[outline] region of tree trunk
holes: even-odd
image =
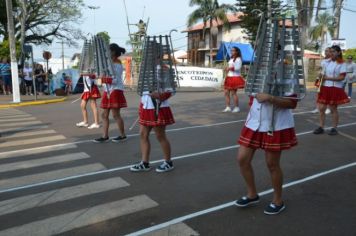
[[[341,12],[343,0],[335,0],[334,17],[335,15],[335,27],[333,37],[334,39],[338,39],[339,37],[340,24]]]
[[[24,48],[26,35],[26,28],[27,10],[27,0],[21,0],[20,3],[22,14],[20,14],[20,35],[20,43],[21,53],[20,64],[23,65],[25,58],[25,52]]]
[[[8,24],[9,42],[10,49],[11,67],[12,81],[13,99],[13,103],[17,103],[21,102],[20,97],[19,85],[18,76],[18,69],[16,55],[16,43],[14,29],[13,11],[12,8],[12,0],[6,0],[6,7]]]

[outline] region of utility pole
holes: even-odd
[[[62,58],[62,70],[66,69],[65,68],[64,63],[64,44],[63,39],[61,43],[62,47],[62,56],[61,54]]]
[[[18,67],[16,55],[16,43],[14,31],[13,11],[12,4],[12,0],[6,0],[6,8],[8,24],[9,41],[10,47],[11,68],[12,80],[13,100],[14,103],[18,103],[21,102],[20,95],[19,84],[18,77],[19,79],[18,72]]]
[[[63,40],[60,42],[56,42],[59,44],[61,44],[61,51],[62,65],[62,70],[66,69],[65,68],[64,61],[64,41]]]

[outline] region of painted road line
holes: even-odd
[[[173,129],[168,129],[167,132],[173,132],[187,130],[197,128],[202,128],[216,126],[228,124],[230,124],[242,122],[242,120],[237,120],[239,121],[231,121],[216,123],[212,124],[195,126],[191,126]],[[56,144],[51,146],[47,146],[37,147],[35,148],[38,149],[52,147],[54,148],[60,146],[83,144],[92,142],[92,140],[83,140],[75,142],[69,143]],[[128,137],[135,137],[139,136],[139,134],[129,134]],[[310,113],[312,111],[307,111],[309,112],[302,112],[297,114],[300,114]],[[356,107],[356,106],[349,106],[347,107],[344,108],[352,108]],[[4,133],[4,130],[0,130],[0,133]],[[26,130],[25,128],[21,130]],[[48,126],[44,127],[47,128],[48,128]],[[31,129],[31,128],[32,127],[28,128]],[[0,155],[1,157],[1,152]]]
[[[0,112],[2,114],[26,114],[28,113],[19,110],[13,109],[2,109]]]
[[[39,138],[27,139],[12,141],[0,143],[0,148],[9,147],[20,146],[39,143],[50,142],[55,141],[62,140],[66,139],[66,137],[62,135],[54,135],[56,136],[41,137]]]
[[[354,141],[356,141],[356,137],[354,137],[343,132],[338,131],[338,132],[340,135],[345,137]]]
[[[1,236],[5,236],[29,235],[44,236],[60,234],[78,228],[109,220],[115,218],[152,208],[158,206],[158,204],[147,196],[145,194],[133,197],[124,199],[108,203],[86,208],[80,210],[65,214],[34,222],[2,231],[0,231]]]
[[[194,230],[184,223],[179,223],[177,224],[171,225],[167,227],[145,234],[144,236],[199,236],[199,233]]]
[[[33,125],[42,124],[42,122],[40,121],[28,121],[26,122],[9,122],[5,124],[0,124],[0,127],[4,127],[21,126]]]
[[[45,181],[54,180],[59,178],[63,178],[75,175],[80,175],[85,173],[98,171],[106,169],[103,165],[99,163],[94,163],[96,164],[90,164],[62,169],[47,172],[39,173],[34,174],[25,176],[9,178],[7,179],[1,179],[0,182],[0,189],[14,188],[14,187],[18,186],[29,185],[42,182]]]
[[[42,206],[48,205],[54,203],[95,194],[125,187],[129,186],[130,184],[126,182],[126,181],[119,177],[116,177],[108,179],[67,187],[40,193],[33,194],[21,197],[11,199],[0,202],[0,215],[4,215],[29,209]]]
[[[15,128],[4,129],[0,129],[0,133],[2,134],[7,133],[12,133],[25,131],[41,129],[47,129],[48,127],[48,125],[30,125],[32,126],[24,127]]]
[[[34,117],[24,117],[26,118],[21,118],[5,119],[1,119],[0,117],[0,123],[5,123],[16,122],[25,121],[29,121],[36,120],[36,118]]]
[[[26,169],[30,168],[39,167],[45,165],[55,164],[60,163],[78,160],[85,159],[90,157],[89,155],[83,152],[78,152],[80,153],[73,153],[48,157],[37,159],[32,159],[30,160],[11,163],[5,164],[1,164],[0,167],[0,173],[11,171]]]
[[[72,145],[59,146],[55,146],[57,147],[50,146],[46,148],[36,149],[37,148],[32,148],[19,150],[11,151],[0,153],[0,159],[4,159],[8,158],[17,157],[22,156],[20,157],[31,155],[40,154],[48,152],[60,151],[70,149],[77,148],[77,145],[71,144]]]
[[[24,118],[33,117],[32,115],[28,114],[14,115],[10,115],[12,114],[8,115],[0,114],[0,118],[3,119],[19,118]]]
[[[198,217],[207,214],[227,208],[232,206],[235,204],[235,200],[231,202],[225,203],[217,206],[206,209],[196,212],[180,217],[171,220],[157,225],[140,230],[127,235],[128,236],[135,236],[144,235],[148,233],[156,231],[170,226],[179,223]],[[344,169],[351,168],[356,166],[356,162],[355,162],[345,165],[329,170],[312,175],[301,179],[284,184],[283,187],[284,189],[310,181],[321,177],[329,174],[344,170]],[[268,190],[258,193],[259,196],[263,196],[268,194],[273,193],[273,189],[268,189]]]
[[[90,172],[87,173],[74,176],[69,176],[61,179],[57,179],[49,181],[33,184],[26,185],[12,188],[0,190],[0,194],[3,193],[11,192],[20,190],[25,189],[51,184],[62,182],[75,179],[91,176],[114,172],[128,169],[133,165],[125,165],[127,166],[122,166],[118,167],[90,173]],[[199,152],[182,155],[181,156],[173,157],[172,160],[176,160],[189,158],[194,157],[201,156],[205,154],[209,154],[217,152],[229,150],[238,148],[240,146],[238,145],[233,145],[231,146],[230,146],[214,149]],[[298,136],[306,135],[308,134],[312,134],[313,130],[309,131],[307,131],[295,134]],[[352,123],[340,125],[338,126],[340,127],[346,127],[356,125],[356,122]],[[152,164],[160,163],[164,160],[162,158],[161,160],[157,160],[149,162]]]
[[[3,137],[7,139],[16,138],[27,137],[32,136],[43,135],[50,134],[54,134],[57,132],[54,130],[41,130],[39,131],[34,131],[18,133],[8,134],[4,134]]]

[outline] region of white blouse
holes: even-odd
[[[341,74],[344,73],[346,73],[346,67],[345,63],[338,63],[335,61],[334,61],[331,60],[326,63],[323,69],[323,73],[328,77],[336,78],[337,77]],[[332,87],[343,88],[344,82],[345,81],[334,81],[326,80],[323,85],[327,87]]]
[[[90,79],[90,77],[88,76],[83,76],[84,90],[84,92],[89,92],[90,90],[93,86],[95,82],[95,80],[94,79]]]
[[[268,132],[270,127],[272,116],[273,108],[272,104],[267,102],[259,103],[255,97],[253,103],[250,109],[245,125],[248,128],[254,131],[264,132]],[[290,109],[279,108],[275,106],[274,111],[274,120],[273,124],[274,126],[274,131],[282,130],[294,127],[294,120],[293,115]]]
[[[122,76],[123,72],[123,68],[122,64],[116,63],[114,63],[113,66],[115,71],[115,75],[112,81],[112,84],[103,84],[104,91],[107,91],[107,88],[110,92],[110,93],[114,90],[124,90],[124,86]]]
[[[239,57],[235,59],[235,62],[233,58],[230,59],[228,63],[228,67],[231,68],[233,67],[234,69],[234,71],[229,70],[227,74],[227,76],[232,77],[236,76],[240,76],[241,74],[242,61],[240,57]]]

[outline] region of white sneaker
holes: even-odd
[[[224,112],[231,112],[231,108],[230,107],[226,107],[223,111]]]
[[[320,109],[316,108],[310,112],[313,113],[314,113],[314,114],[319,112],[319,110]]]
[[[76,126],[79,127],[88,127],[88,123],[86,123],[82,121],[82,122],[77,123]]]
[[[331,112],[331,111],[328,107],[325,112],[325,114],[330,114]]]
[[[235,107],[232,111],[232,113],[235,113],[240,112],[240,108],[239,107]]]
[[[95,123],[94,123],[87,128],[89,129],[93,129],[100,128],[100,125]]]

